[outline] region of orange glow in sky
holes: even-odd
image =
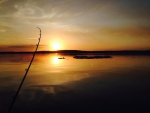
[[[60,50],[61,48],[61,46],[59,42],[54,42],[52,45],[52,49],[55,50]]]
[[[39,36],[39,32],[35,27],[40,27],[42,31],[42,36],[39,48],[38,50],[58,50],[62,49],[73,50],[133,50],[137,50],[150,49],[150,21],[150,17],[149,13],[150,7],[150,1],[146,0],[136,0],[138,1],[130,0],[68,0],[60,0],[56,1],[46,0],[42,1],[29,0],[25,0],[21,1],[15,0],[12,2],[9,0],[2,0],[0,3],[0,51],[34,51],[35,45],[37,44]]]

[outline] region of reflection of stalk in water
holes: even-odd
[[[39,33],[40,37],[38,39],[38,45],[37,43],[36,48],[33,54],[33,56],[27,69],[26,70],[25,74],[21,82],[15,95],[9,108],[7,113],[10,113],[15,102],[20,90],[27,75],[31,65],[34,59],[34,57],[37,51],[41,38],[41,29],[38,27],[37,27],[40,31],[40,35]]]

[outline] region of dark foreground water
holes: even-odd
[[[21,90],[15,104],[13,105],[12,113],[67,113],[65,112],[74,113],[88,113],[86,112],[94,113],[104,111],[117,111],[124,112],[122,111],[146,110],[150,110],[150,56],[114,56],[110,59],[73,59],[73,56],[64,56],[57,54],[37,54]],[[7,112],[13,97],[25,73],[25,69],[27,68],[30,61],[32,55],[18,54],[10,55],[0,55],[0,113],[5,113]],[[64,57],[67,59],[57,59],[60,57]]]

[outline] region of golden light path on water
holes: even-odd
[[[58,54],[37,54],[29,72],[28,76],[24,85],[26,86],[43,85],[56,85],[67,84],[79,81],[83,81],[89,78],[92,78],[96,76],[105,78],[112,77],[110,76],[106,76],[105,72],[106,73],[110,73],[111,71],[116,72],[117,72],[126,67],[134,67],[134,68],[138,66],[143,67],[148,66],[150,62],[148,58],[146,57],[141,57],[140,60],[136,57],[131,57],[113,56],[113,58],[109,59],[85,59],[81,60],[81,59],[78,60],[73,58],[73,56],[62,55]],[[11,55],[13,56],[2,57],[1,61],[3,65],[1,66],[0,66],[2,70],[8,70],[4,72],[10,73],[5,75],[15,78],[19,77],[21,78],[24,73],[24,71],[28,64],[30,60],[30,55]],[[1,83],[0,84],[4,86],[4,87],[17,82],[17,78],[15,81],[10,81],[9,84],[5,84]],[[66,59],[58,59],[61,58],[63,57]]]
[[[147,99],[149,96],[149,82],[150,76],[149,78],[150,69],[149,71],[150,57],[148,56],[114,56],[110,59],[74,59],[73,56],[64,55],[56,54],[36,54],[33,64],[24,83],[20,93],[18,104],[20,109],[23,104],[27,102],[31,105],[36,105],[40,104],[38,107],[48,105],[48,107],[55,102],[61,102],[65,103],[66,101],[72,101],[72,99],[78,100],[80,104],[82,97],[87,96],[87,98],[95,98],[94,101],[90,102],[92,106],[94,102],[98,102],[99,96],[103,100],[103,98],[109,98],[111,103],[113,98],[116,100],[116,95],[123,98],[123,102],[126,102],[127,98],[124,98],[124,96],[129,95],[129,99],[127,101],[136,104],[137,101],[133,102],[132,99],[136,99],[141,100],[137,103],[144,106],[143,102],[150,103]],[[3,55],[0,60],[0,88],[1,92],[5,92],[7,93],[2,93],[0,98],[1,102],[0,106],[7,109],[6,103],[10,101],[11,95],[13,95],[16,90],[25,71],[25,69],[28,65],[32,55],[26,54],[13,54],[11,55]],[[120,105],[121,100],[118,98],[116,106]],[[26,107],[23,109],[32,108],[24,106]],[[113,96],[111,100],[109,95]],[[58,59],[63,57],[66,59]],[[139,95],[138,98],[134,95]],[[106,101],[101,101],[103,105],[103,103]],[[79,97],[81,93],[81,98]],[[37,111],[37,107],[35,108]]]
[[[39,63],[35,63],[32,67],[33,68],[30,72],[30,79],[27,84],[30,85],[59,85],[73,82],[81,80],[86,78],[89,77],[89,73],[83,70],[79,70],[78,72],[78,68],[81,68],[77,65],[73,66],[71,65],[73,64],[75,59],[74,59],[70,56],[65,56],[65,59],[58,59],[64,57],[64,56],[58,54],[54,54],[52,55],[48,55],[40,56],[36,57],[39,58]],[[41,65],[40,63],[41,61],[42,63]]]
[[[82,60],[73,59],[72,56],[65,56],[57,54],[52,54],[50,55],[38,56],[39,60],[39,64],[35,62],[35,64],[31,67],[33,68],[30,72],[30,85],[57,85],[66,84],[74,82],[79,81],[92,77],[97,76],[106,78],[109,76],[103,76],[105,71],[108,70],[110,70],[106,72],[117,71],[119,71],[116,69],[121,69],[124,67],[133,67],[137,65],[144,63],[142,62],[138,62],[136,58],[126,57],[115,57],[111,59],[94,59],[90,60],[86,59]],[[60,59],[58,58],[63,58],[61,57],[65,57],[65,59]],[[127,60],[131,62],[126,62]]]
[[[53,56],[50,61],[52,64],[58,64],[59,66],[60,62],[60,59],[59,61],[58,56]]]
[[[121,73],[119,74],[125,73],[123,69],[132,70],[132,68],[137,69],[135,68],[139,69],[142,67],[148,67],[150,62],[149,58],[147,57],[140,57],[140,61],[138,57],[131,57],[125,56],[127,57],[119,56],[113,56],[113,58],[109,59],[74,59],[73,56],[64,55],[56,54],[37,54],[32,65],[24,85],[24,88],[39,88],[50,93],[54,93],[55,86],[60,86],[64,85],[70,87],[70,84],[75,83],[81,83],[92,78],[98,77],[102,79],[102,80],[107,79],[114,78],[112,77],[119,73]],[[28,64],[31,58],[31,55],[21,55],[17,54],[19,55],[5,56],[0,59],[2,63],[2,65],[0,65],[1,70],[5,70],[5,74],[1,74],[10,77],[12,80],[7,83],[9,84],[5,84],[4,81],[1,81],[0,86],[2,87],[13,86],[13,84],[18,84],[24,73],[24,71]],[[66,59],[58,59],[64,57]],[[108,74],[110,73],[114,73],[114,75],[112,74]]]

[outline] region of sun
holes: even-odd
[[[59,42],[53,42],[52,45],[52,49],[55,50],[60,50],[61,46]]]

